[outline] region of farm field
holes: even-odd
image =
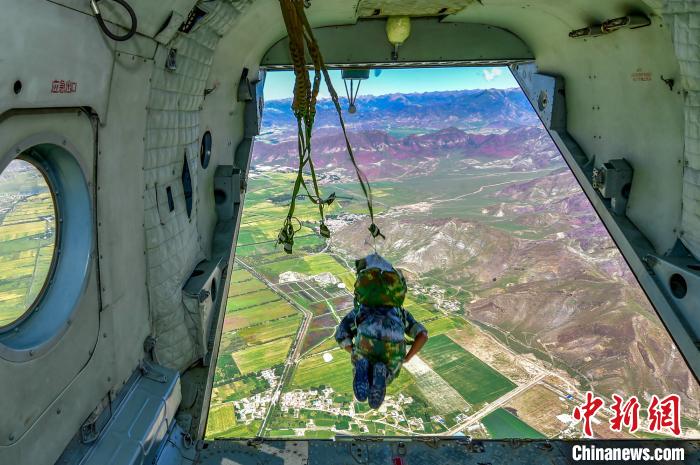
[[[227,312],[228,316],[225,322],[225,329],[228,331],[242,328],[262,323],[294,314],[296,310],[286,302],[279,300],[278,301],[266,302],[258,305],[246,307],[244,310],[233,311]]]
[[[52,195],[42,175],[39,171],[27,162],[14,160],[0,176],[0,327],[11,323],[22,315],[32,304],[41,291],[49,274],[54,254],[55,242],[55,213]]]
[[[232,356],[238,368],[243,375],[258,371],[281,364],[286,358],[287,354],[292,342],[291,338],[282,338],[274,341],[256,345],[240,351],[234,352]]]
[[[483,423],[487,429],[492,438],[500,439],[511,438],[536,439],[542,439],[546,437],[511,413],[504,409],[497,409],[483,419]]]
[[[536,385],[506,404],[505,408],[512,412],[516,413],[518,418],[532,426],[549,437],[553,437],[557,435],[561,429],[561,422],[556,418],[560,415],[567,414],[574,408],[573,402],[566,400],[544,385]]]
[[[325,361],[323,355],[315,355],[302,360],[295,371],[294,376],[290,384],[290,389],[301,389],[316,388],[321,386],[332,387],[336,392],[343,393],[352,392],[352,367],[349,354],[340,350],[334,350],[331,354],[332,359],[329,363]]]
[[[457,344],[445,335],[438,335],[430,339],[421,353],[421,357],[432,369],[452,386],[471,404],[476,408],[484,403],[494,400],[516,387],[514,383],[490,367]]]
[[[238,294],[232,298],[228,299],[227,306],[227,311],[233,311],[245,309],[267,303],[272,302],[279,301],[280,297],[271,291],[265,288],[252,292]]]
[[[294,313],[293,315],[274,320],[255,326],[248,326],[241,329],[238,333],[240,337],[244,339],[248,345],[252,345],[266,343],[287,336],[292,336],[297,330],[302,317]]]
[[[236,420],[234,410],[228,406],[224,405],[210,410],[208,420],[208,426],[210,434],[217,434],[227,430],[231,430],[236,424]]]
[[[420,356],[416,356],[410,363],[404,365],[404,370],[412,374],[417,387],[424,396],[428,399],[430,404],[438,414],[448,414],[453,412],[468,411],[470,408],[466,400],[444,379],[439,375],[426,363],[422,360]]]

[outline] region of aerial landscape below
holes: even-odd
[[[14,322],[30,308],[43,289],[49,275],[54,255],[55,243],[55,212],[52,195],[43,174],[32,164],[23,160],[12,160],[0,176],[0,328]]]
[[[313,142],[314,158],[324,195],[335,192],[337,200],[326,210],[331,239],[320,237],[317,207],[306,200],[296,202],[299,225],[291,256],[275,244],[290,202],[297,161],[296,123],[290,109],[291,99],[265,102],[262,133],[255,142],[227,304],[206,434],[208,438],[273,437],[331,438],[342,435],[465,435],[482,438],[579,438],[583,431],[571,414],[590,390],[612,405],[612,395],[637,396],[644,406],[653,395],[679,394],[682,405],[682,436],[700,438],[700,387],[587,199],[519,88],[359,96],[357,113],[344,115],[358,163],[372,183],[378,224],[387,240],[369,241],[367,209],[349,162],[331,101],[320,99]],[[375,411],[353,399],[350,355],[338,348],[333,337],[336,325],[353,306],[354,260],[376,250],[404,272],[410,289],[404,307],[426,326],[431,336],[423,351],[404,366],[399,377],[389,386],[385,403]],[[669,431],[652,431],[643,412],[639,430],[614,432],[607,425],[613,411],[606,407],[593,423],[594,436],[602,438],[651,438],[672,436]]]

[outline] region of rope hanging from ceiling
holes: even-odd
[[[320,222],[319,233],[326,238],[330,238],[330,231],[325,223],[324,208],[332,204],[335,199],[335,192],[323,199],[320,192],[312,155],[311,143],[313,126],[316,113],[316,105],[322,79],[324,80],[336,110],[345,141],[348,154],[355,171],[364,196],[366,200],[371,222],[369,229],[372,238],[384,237],[375,223],[371,187],[366,177],[357,164],[347,134],[337,93],[334,88],[311,27],[305,15],[303,0],[279,0],[283,17],[289,38],[289,46],[295,77],[294,96],[291,108],[297,120],[298,134],[298,169],[288,212],[278,236],[277,244],[283,244],[285,252],[292,253],[295,233],[300,229],[300,222],[294,216],[297,198],[302,186],[310,199],[319,208]],[[307,51],[311,58],[314,80],[310,78],[305,56]],[[313,193],[309,188],[308,182],[305,178],[305,168],[308,168]],[[298,224],[299,228],[294,228],[294,220]]]

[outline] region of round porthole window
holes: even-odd
[[[54,268],[58,232],[56,226],[57,213],[54,192],[43,169],[29,159],[18,158],[11,161],[0,175],[0,329],[12,325],[30,314],[49,283]]]
[[[94,229],[91,194],[77,150],[61,136],[50,134],[37,134],[17,144],[0,158],[0,358],[13,361],[24,361],[38,356],[57,342],[73,323],[81,299],[85,294],[92,263]]]
[[[206,131],[202,138],[200,149],[200,160],[202,168],[206,169],[210,162],[212,146],[212,137],[210,131]]]

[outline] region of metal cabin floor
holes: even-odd
[[[511,464],[548,465],[574,464],[570,448],[576,444],[586,444],[582,442],[505,440],[471,440],[464,438],[443,438],[411,439],[407,438],[361,439],[342,438],[334,440],[282,440],[248,441],[218,440],[204,442],[193,458],[185,458],[180,463],[192,463],[204,465],[463,465],[507,465]],[[700,463],[700,441],[665,441],[663,447],[683,447],[685,451],[685,463]],[[657,447],[663,444],[657,441],[596,441],[595,447]],[[677,462],[646,462],[651,463],[681,463]],[[599,463],[620,463],[616,462],[594,462]]]

